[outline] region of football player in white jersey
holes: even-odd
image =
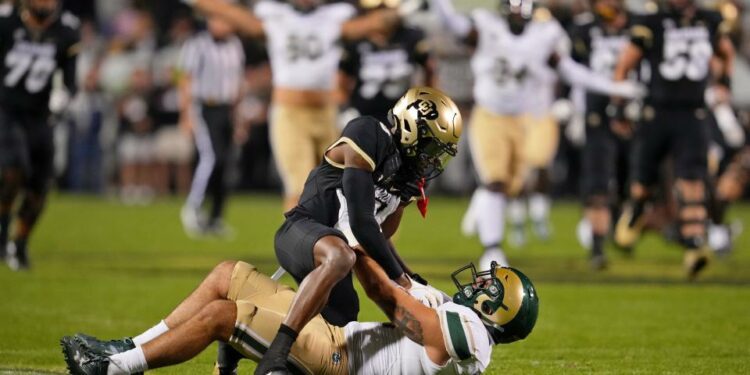
[[[489,269],[478,273],[472,264],[455,271],[451,276],[458,289],[452,300],[446,298],[429,307],[393,282],[377,262],[358,251],[355,271],[369,297],[377,303],[390,319],[391,324],[374,322],[364,323],[353,322],[342,328],[328,323],[319,315],[302,331],[291,352],[288,363],[290,374],[476,374],[484,372],[490,364],[493,345],[509,343],[526,338],[535,325],[538,314],[538,295],[531,281],[517,269],[497,267],[494,262]],[[262,356],[284,317],[295,294],[292,289],[269,278],[248,263],[229,261],[220,264],[208,275],[196,290],[156,326],[136,337],[104,342],[83,334],[63,338],[61,342],[68,369],[72,374],[99,375],[137,374],[148,370],[177,364],[193,358],[214,341],[227,342],[244,356],[257,361]],[[465,271],[471,272],[463,283],[459,281]]]
[[[485,251],[480,260],[480,268],[488,268],[492,260],[504,265],[508,264],[502,249],[506,196],[515,197],[521,190],[528,167],[526,147],[527,123],[539,127],[543,135],[556,129],[545,126],[553,100],[554,85],[558,77],[590,90],[607,94],[621,92],[630,97],[640,95],[637,85],[625,82],[616,84],[576,63],[569,56],[569,41],[563,29],[549,14],[540,13],[543,17],[534,17],[533,0],[501,0],[499,12],[476,8],[469,18],[457,13],[449,0],[433,0],[431,4],[448,30],[476,49],[471,62],[475,77],[474,96],[476,104],[472,116],[472,124],[469,136],[473,159],[482,185],[476,190],[464,221],[464,228],[475,227]],[[555,154],[553,146],[545,149],[547,155],[540,158],[545,162]],[[547,143],[555,144],[555,137],[547,136]]]
[[[355,40],[363,38],[372,32],[382,32],[396,26],[399,18],[397,9],[380,9],[355,18],[356,10],[352,5],[345,3],[324,3],[319,0],[294,0],[290,3],[265,0],[256,3],[252,12],[239,6],[216,0],[182,0],[202,11],[225,18],[240,32],[250,37],[265,38],[271,63],[273,84],[271,122],[271,142],[277,166],[284,184],[284,210],[293,208],[298,200],[309,172],[320,162],[326,147],[336,140],[339,134],[336,124],[337,110],[335,95],[336,72],[342,54],[338,44],[340,39]]]

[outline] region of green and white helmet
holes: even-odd
[[[451,276],[459,291],[452,297],[455,303],[471,308],[478,314],[495,344],[504,343],[509,343],[526,338],[534,327],[538,316],[539,300],[536,290],[530,279],[517,269],[508,267],[500,267],[493,261],[490,269],[477,272],[475,266],[471,263],[455,271]],[[461,275],[467,271],[471,271],[471,280]],[[468,280],[464,284],[459,279]]]

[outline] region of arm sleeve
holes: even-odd
[[[63,58],[62,70],[63,78],[63,82],[68,91],[68,93],[72,98],[77,92],[77,58],[79,54],[81,46],[79,36],[77,32],[75,32],[72,37],[68,47]]]
[[[472,29],[472,25],[469,18],[456,12],[451,0],[433,0],[431,3],[434,7],[437,16],[441,23],[453,34],[458,37],[464,38],[468,36]]]
[[[387,241],[382,233],[374,215],[375,205],[374,199],[375,195],[373,180],[370,172],[361,169],[351,168],[345,168],[343,174],[343,189],[347,204],[350,224],[354,236],[371,257],[382,267],[390,278],[394,279],[402,275],[404,271],[393,254]]]
[[[586,67],[574,61],[568,56],[560,56],[556,66],[561,78],[570,85],[584,88],[589,91],[601,94],[618,96],[630,98],[636,96],[625,83],[618,84],[605,76],[598,75]]]

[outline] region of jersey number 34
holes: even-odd
[[[42,90],[46,86],[51,75],[55,71],[57,63],[54,59],[46,56],[35,56],[31,54],[11,50],[6,56],[5,61],[8,71],[4,79],[5,86],[10,87],[15,87],[26,74],[25,85],[26,90],[30,93],[36,93]]]

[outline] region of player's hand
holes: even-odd
[[[628,121],[620,120],[613,119],[610,124],[611,129],[616,135],[622,139],[630,139],[633,134],[633,129],[632,122]]]
[[[408,289],[408,293],[427,307],[434,308],[438,307],[451,299],[444,293],[431,286],[422,284],[412,279],[411,282],[412,286]]]

